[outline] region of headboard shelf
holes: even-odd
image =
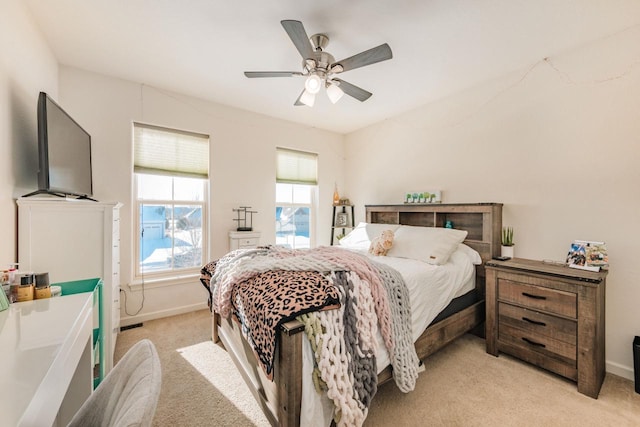
[[[424,204],[416,205],[408,204],[386,205],[365,205],[367,223],[380,223],[432,227],[444,227],[447,221],[451,221],[454,229],[467,230],[468,234],[465,243],[479,252],[485,262],[496,256],[500,255],[500,239],[502,224],[502,203],[457,203],[455,204]]]

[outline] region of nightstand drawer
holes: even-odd
[[[229,250],[232,251],[238,249],[246,249],[255,248],[259,245],[260,239],[260,232],[252,231],[230,231],[229,234]]]
[[[524,306],[531,309],[538,310],[573,318],[577,318],[577,298],[575,293],[526,284],[504,279],[498,279],[498,300]]]
[[[530,352],[535,352],[561,361],[569,366],[576,367],[576,345],[557,340],[543,335],[540,335],[533,331],[524,330],[507,325],[500,324],[498,338],[499,343],[503,342],[523,349]]]
[[[244,238],[238,240],[238,244],[239,248],[257,247],[259,239],[257,238]]]
[[[542,313],[525,308],[499,302],[498,306],[499,328],[507,326],[527,331],[575,346],[577,334],[577,325],[576,321],[553,316]]]

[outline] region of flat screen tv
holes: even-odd
[[[91,153],[91,135],[85,130],[54,101],[44,92],[40,91],[37,108],[39,165],[38,176],[38,190],[25,196],[29,196],[37,194],[49,194],[63,197],[72,196],[80,198],[93,200]]]

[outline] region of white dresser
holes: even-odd
[[[102,307],[104,326],[105,374],[109,372],[113,366],[113,356],[120,323],[120,233],[119,210],[122,204],[114,202],[103,203],[84,200],[74,200],[30,197],[18,199],[18,254],[19,270],[37,273],[48,272],[51,284],[100,277],[103,281]]]
[[[260,236],[260,232],[254,231],[229,231],[229,245],[230,251],[237,249],[244,248],[256,248],[259,244]]]

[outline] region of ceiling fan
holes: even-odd
[[[335,61],[334,56],[323,50],[327,45],[330,39],[324,34],[316,34],[308,37],[303,25],[299,20],[281,20],[282,25],[302,57],[303,72],[287,71],[249,71],[243,72],[247,78],[286,77],[301,76],[306,77],[304,90],[295,102],[296,106],[305,105],[312,107],[315,101],[315,97],[323,85],[331,102],[335,104],[345,93],[362,102],[373,96],[370,92],[336,77],[340,73],[393,58],[392,51],[386,43],[339,61]]]

